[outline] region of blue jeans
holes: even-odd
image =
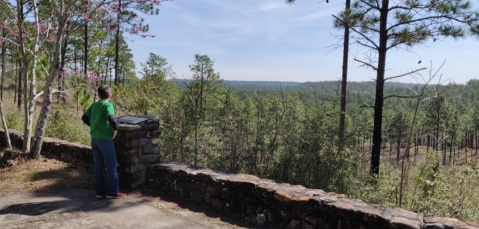
[[[103,140],[95,139],[91,139],[91,145],[93,154],[94,168],[94,179],[95,187],[97,194],[102,193],[106,193],[110,195],[116,195],[119,191],[119,178],[117,170],[117,163],[115,149],[114,144],[112,139]],[[106,165],[106,174],[104,174],[104,168]]]

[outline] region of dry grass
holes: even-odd
[[[15,193],[40,193],[70,189],[93,189],[93,172],[92,165],[86,165],[82,163],[75,164],[67,163],[58,160],[43,158],[36,160],[27,160],[27,155],[22,154],[17,150],[16,155],[11,161],[16,165],[2,168],[0,162],[0,196]],[[16,104],[13,102],[14,92],[11,88],[4,91],[2,104],[4,113],[13,113],[18,112]],[[66,106],[72,115],[77,115],[76,107],[70,104]],[[77,116],[80,121],[81,111]],[[40,109],[36,109],[37,116]],[[4,126],[0,124],[0,129]],[[0,153],[4,153],[1,148]]]
[[[0,168],[0,195],[6,195],[14,193],[40,193],[70,189],[91,189],[93,185],[92,178],[93,180],[91,166],[80,164],[72,164],[53,159],[42,158],[35,160],[27,160],[24,154],[15,159],[16,166]]]
[[[447,149],[446,158],[446,165],[454,164],[456,165],[479,164],[479,149],[477,155],[475,148],[466,150],[465,148],[460,148],[462,149],[457,149],[452,153],[453,155],[451,163],[449,163],[449,149]],[[425,163],[428,151],[426,146],[418,146],[418,153],[414,154],[415,147],[411,148],[411,161],[416,164],[420,164]],[[394,144],[392,148],[388,143],[385,148],[381,148],[381,159],[385,161],[391,162],[395,162],[397,159],[397,150]],[[371,144],[365,144],[365,148],[361,151],[364,157],[369,159],[371,151]],[[404,157],[405,153],[405,147],[400,149],[400,160]],[[433,147],[429,147],[429,152],[433,151]],[[442,156],[442,150],[438,153]]]

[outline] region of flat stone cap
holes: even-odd
[[[118,123],[127,124],[136,124],[145,123],[145,122],[149,124],[159,122],[159,117],[141,116],[134,116],[129,115],[125,116],[122,116],[116,119]]]
[[[119,123],[118,125],[118,129],[123,130],[130,130],[128,131],[134,130],[141,129],[141,126],[139,125],[125,124]]]

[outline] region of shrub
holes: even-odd
[[[18,112],[11,112],[7,113],[5,118],[6,118],[7,125],[9,129],[14,129],[19,131],[23,131],[24,127],[24,117]],[[3,122],[0,122],[0,125],[3,129]]]
[[[70,113],[61,106],[57,106],[52,110],[54,110],[49,118],[48,123],[45,134],[48,137],[53,137],[72,142],[79,142],[86,145],[90,145],[90,139],[88,126],[83,124],[80,118]]]

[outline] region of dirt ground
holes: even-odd
[[[34,160],[27,160],[27,155],[17,151],[13,151],[15,155],[10,157],[7,163],[0,165],[0,196],[16,193],[45,193],[53,191],[75,189],[91,189],[93,186],[93,171],[91,165],[66,163],[55,159],[42,158]],[[5,150],[2,150],[1,154],[5,154]]]

